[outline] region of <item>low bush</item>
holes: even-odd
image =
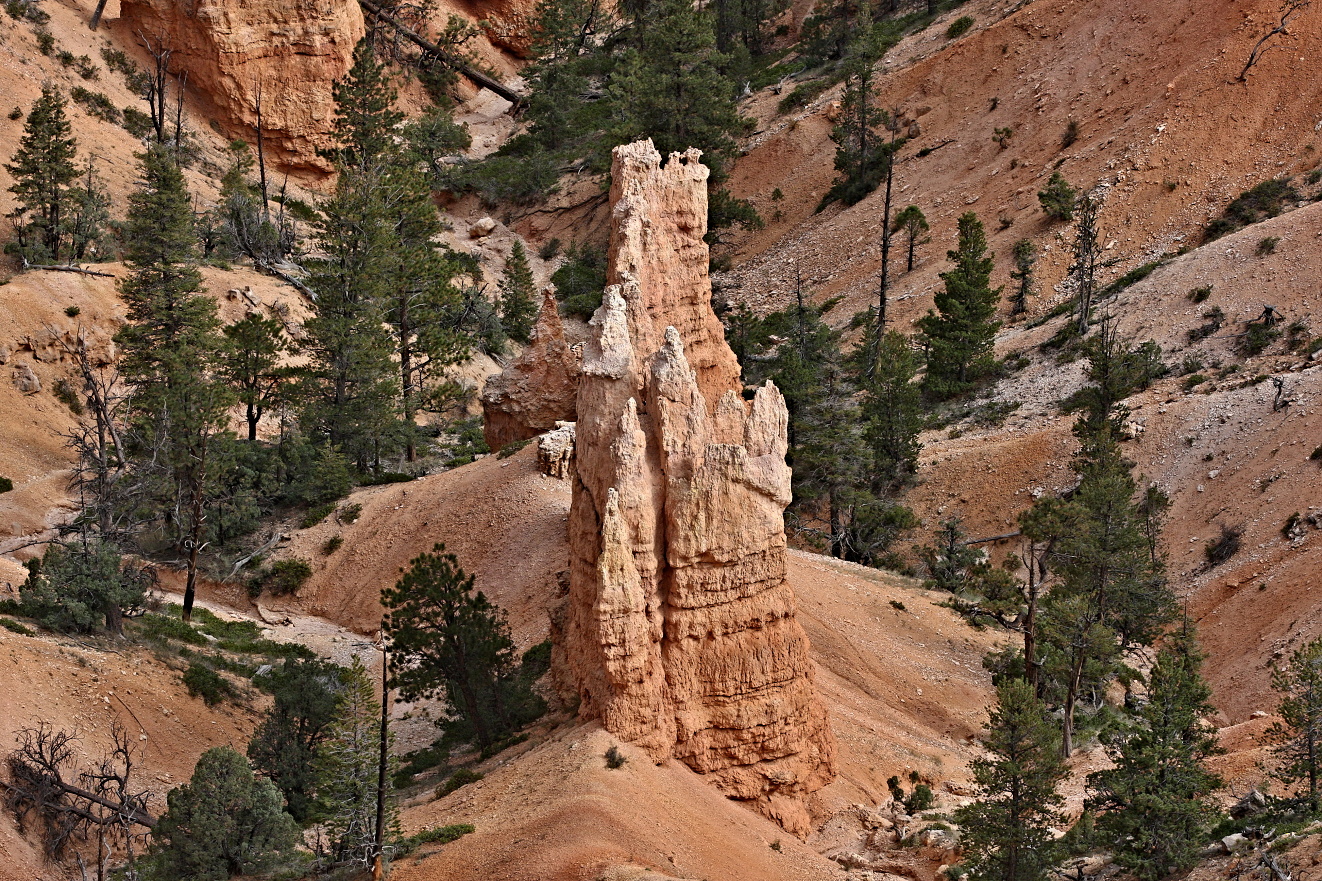
[[[208,666],[195,661],[190,663],[183,676],[183,682],[190,696],[201,697],[208,706],[214,706],[235,696],[235,692],[229,682]]]
[[[435,797],[441,798],[454,792],[466,785],[482,780],[485,775],[467,768],[459,768],[450,777],[435,790]]]
[[[1204,548],[1206,560],[1210,566],[1216,566],[1229,560],[1241,549],[1243,529],[1242,527],[1233,527],[1222,524],[1219,537],[1208,542]]]
[[[305,561],[298,558],[290,558],[278,561],[271,566],[270,573],[266,580],[266,588],[274,595],[279,596],[293,594],[312,576],[312,567]]]
[[[975,20],[973,17],[965,15],[956,19],[950,24],[945,33],[946,39],[955,39],[966,33],[973,27]]]

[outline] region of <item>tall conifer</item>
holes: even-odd
[[[72,185],[80,175],[74,163],[76,145],[65,110],[66,100],[53,86],[46,84],[28,115],[18,149],[6,168],[15,180],[10,189],[18,204],[14,216],[19,237],[7,250],[14,251],[27,263],[58,263],[70,257],[68,247],[73,210]]]

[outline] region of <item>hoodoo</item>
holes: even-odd
[[[576,473],[570,519],[571,587],[558,642],[564,666],[579,696],[581,714],[659,758],[675,757],[712,779],[727,796],[749,801],[792,832],[807,833],[810,824],[804,799],[834,776],[834,741],[814,684],[807,637],[795,617],[795,598],[786,580],[783,510],[790,500],[790,471],[785,462],[788,411],[780,392],[769,383],[744,402],[737,363],[711,305],[706,226],[708,172],[694,150],[662,160],[650,140],[614,149],[609,283],[586,345],[577,401]]]

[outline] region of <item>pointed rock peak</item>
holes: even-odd
[[[571,576],[565,627],[558,645],[586,716],[659,757],[677,757],[732,797],[746,800],[796,834],[809,831],[805,799],[834,776],[834,744],[826,714],[814,690],[812,662],[785,573],[784,507],[790,499],[790,472],[784,461],[788,419],[784,399],[772,385],[758,392],[750,408],[743,400],[739,367],[712,309],[705,233],[707,172],[695,151],[673,155],[664,166],[650,141],[615,150],[610,267],[602,305],[594,317],[579,390],[574,495],[570,516]]]

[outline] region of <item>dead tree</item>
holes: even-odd
[[[83,384],[83,397],[92,418],[64,435],[67,444],[78,455],[78,465],[73,472],[70,486],[78,495],[84,511],[94,511],[98,531],[107,538],[116,532],[115,519],[117,488],[128,466],[123,457],[124,444],[119,430],[122,407],[127,399],[115,367],[95,364],[89,352],[84,331],[80,326],[72,339],[47,325],[46,330],[56,341],[63,352],[73,360]]]
[[[1292,18],[1311,5],[1312,0],[1283,0],[1279,9],[1279,22],[1255,44],[1249,55],[1245,65],[1236,79],[1237,82],[1246,82],[1246,76],[1250,69],[1255,66],[1265,53],[1276,45],[1270,42],[1273,38],[1282,34],[1288,34],[1288,27]]]
[[[148,809],[151,791],[134,787],[132,777],[135,765],[133,745],[126,733],[117,723],[112,731],[112,748],[95,769],[76,771],[73,748],[78,736],[44,721],[36,727],[21,728],[17,734],[17,748],[4,760],[9,779],[0,779],[6,807],[14,814],[20,832],[39,831],[44,852],[53,860],[61,860],[75,841],[88,841],[95,831],[98,843],[98,864],[105,858],[101,854],[112,840],[121,842],[130,856],[145,834],[136,829],[150,830],[157,822]]]

